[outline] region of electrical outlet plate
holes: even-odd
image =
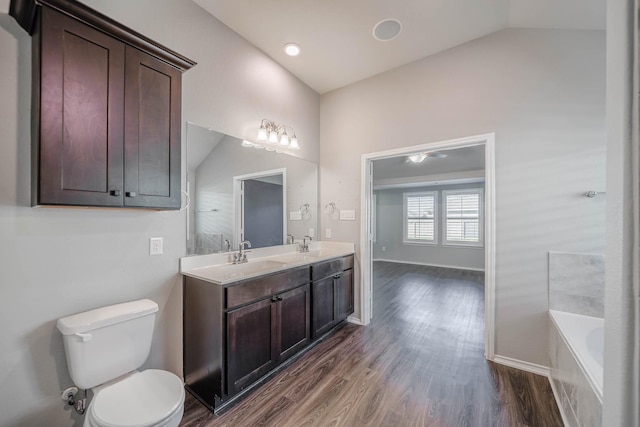
[[[325,238],[330,239],[332,236],[332,230],[330,228],[326,228],[325,231]]]
[[[340,213],[340,220],[356,221],[355,220],[355,210],[341,210]]]
[[[161,237],[154,237],[149,239],[149,254],[152,255],[162,255],[163,253],[163,238]]]
[[[309,234],[308,234],[311,238],[315,238],[315,230],[314,228],[310,228],[309,230]]]

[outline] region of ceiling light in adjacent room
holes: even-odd
[[[299,45],[295,43],[288,43],[283,46],[283,48],[285,53],[289,56],[290,56],[294,57],[299,55],[301,51],[301,49]]]
[[[374,26],[373,31],[373,36],[376,40],[383,41],[389,41],[393,39],[398,36],[402,29],[402,24],[398,20],[394,19],[386,19],[379,22]]]
[[[427,157],[434,158],[442,159],[447,157],[448,155],[446,153],[438,152],[421,152],[423,153],[418,153],[411,155],[410,154],[407,158],[407,162],[416,163],[420,163],[424,161]]]
[[[425,153],[419,153],[415,154],[408,156],[408,160],[413,163],[421,163],[427,157]]]

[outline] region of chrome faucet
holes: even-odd
[[[245,240],[239,243],[239,252],[233,255],[233,264],[235,264],[244,263],[248,261],[247,258],[247,253],[245,250],[245,244],[247,248],[251,248],[251,244],[249,240]]]
[[[300,245],[299,243],[299,252],[309,252],[309,245],[307,242],[307,238],[310,242],[312,239],[310,236],[306,235],[303,237],[303,241]]]
[[[230,252],[231,250],[231,243],[229,239],[225,239],[224,241],[226,250],[226,252]]]

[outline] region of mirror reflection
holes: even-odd
[[[286,244],[300,240],[306,235],[314,235],[318,221],[318,164],[271,149],[244,147],[240,139],[194,124],[187,123],[187,191],[190,198],[187,226],[187,255],[201,255],[236,250],[241,241],[249,240],[253,248]]]

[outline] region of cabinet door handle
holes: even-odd
[[[337,274],[332,277],[335,279],[339,279],[341,276],[341,274]]]
[[[278,297],[276,296],[272,296],[271,300],[272,302],[276,302],[278,301]]]
[[[127,192],[125,193],[126,197],[128,197],[133,198],[137,196],[136,192]]]
[[[122,194],[121,190],[111,190],[110,193],[111,196],[121,196]]]

